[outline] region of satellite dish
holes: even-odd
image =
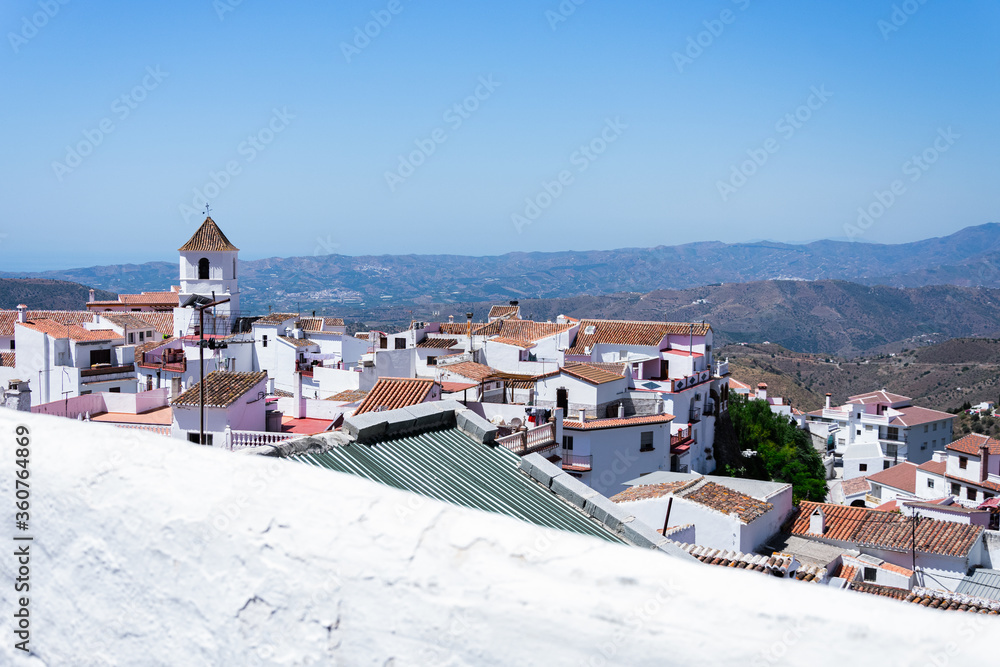
[[[522,420],[518,418],[514,417],[510,422],[511,426],[518,427],[522,426]]]

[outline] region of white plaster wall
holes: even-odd
[[[669,423],[633,426],[608,429],[593,429],[577,430],[564,427],[563,435],[574,437],[574,455],[589,455],[593,456],[591,472],[582,481],[606,496],[611,496],[627,489],[624,483],[646,473],[670,469]],[[653,432],[653,451],[640,452],[641,434],[645,430]]]
[[[0,663],[16,666],[71,664],[170,664],[179,656],[190,665],[357,664],[594,665],[825,665],[853,664],[859,655],[883,664],[947,664],[960,652],[962,664],[990,664],[995,658],[996,617],[946,613],[878,598],[670,558],[662,554],[524,524],[513,519],[443,504],[350,476],[288,462],[243,456],[111,427],[0,410],[0,429],[9,434],[21,422],[33,430],[32,475],[45,480],[45,492],[33,496],[33,535],[42,548],[32,551],[32,658],[20,654],[10,636],[0,646]],[[574,629],[572,641],[553,643],[552,619]],[[0,579],[13,581],[15,558],[0,559]],[[12,485],[0,486],[0,503],[13,503]],[[5,461],[13,459],[13,438],[0,443]],[[337,507],[339,511],[304,511],[320,505]]]

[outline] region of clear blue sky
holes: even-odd
[[[859,241],[896,242],[948,234],[963,227],[999,220],[997,111],[1000,107],[1000,4],[994,1],[850,0],[833,3],[782,1],[587,0],[563,17],[559,0],[472,2],[449,0],[270,2],[255,0],[102,1],[8,0],[0,6],[0,84],[5,138],[0,166],[0,270],[17,271],[158,260],[171,260],[201,219],[195,189],[212,194],[213,215],[247,259],[335,252],[346,254],[417,253],[497,254],[517,250],[591,249],[721,240],[773,239],[793,242],[845,237],[861,206],[879,213],[875,193],[898,189],[893,202],[854,237]],[[416,141],[435,148],[412,173],[398,170],[400,158],[418,150]],[[731,171],[753,155],[767,158],[744,182]],[[374,17],[391,18],[369,42],[354,39]],[[935,163],[916,166],[908,160],[927,151]],[[210,180],[232,162],[237,174]],[[472,96],[461,115],[450,109]],[[779,122],[795,112],[805,121]],[[532,211],[525,198],[548,207]],[[911,10],[892,18],[894,5]],[[90,153],[77,159],[66,148]]]

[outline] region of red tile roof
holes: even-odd
[[[907,426],[912,426],[954,418],[953,414],[921,407],[913,406],[909,407],[895,408],[903,415],[896,415],[892,416],[892,423],[897,423]]]
[[[430,349],[448,349],[457,346],[457,340],[448,338],[430,338],[426,338],[416,345],[417,348]]]
[[[293,313],[271,313],[256,320],[254,324],[277,326],[286,321],[297,318],[297,315]]]
[[[607,370],[603,368],[586,363],[567,363],[566,365],[551,372],[538,376],[538,379],[558,376],[563,373],[596,385],[622,380],[623,376],[619,373]]]
[[[324,400],[343,402],[354,402],[362,400],[370,393],[366,390],[354,390],[350,389],[342,391],[331,396]]]
[[[170,305],[175,306],[179,305],[179,295],[175,292],[170,291],[168,292],[143,292],[140,294],[119,294],[119,302],[129,305]]]
[[[267,379],[267,371],[255,372],[243,372],[213,371],[204,377],[205,395],[205,407],[220,407],[225,408],[231,406],[260,383]],[[174,399],[171,404],[177,406],[200,406],[200,389],[201,381]]]
[[[489,343],[497,343],[514,346],[524,349],[529,349],[535,346],[535,343],[500,336],[489,339]]]
[[[675,418],[674,415],[663,413],[665,414],[621,418],[595,419],[582,422],[564,419],[563,424],[564,428],[574,430],[593,430],[615,428],[640,425],[669,423]]]
[[[634,486],[612,497],[613,502],[620,503],[659,498],[670,494],[699,504],[727,515],[736,516],[742,523],[750,523],[773,509],[773,505],[762,501],[724,486],[707,480],[703,476],[692,479],[660,484]]]
[[[296,338],[289,336],[279,335],[277,338],[297,348],[318,345],[317,343],[307,338]]]
[[[871,489],[866,477],[858,477],[842,481],[841,487],[845,496],[851,496],[863,493],[868,493]]]
[[[422,403],[437,383],[433,379],[415,378],[380,378],[354,414],[358,415],[370,412],[396,409]]]
[[[307,435],[311,435],[325,432],[330,430],[336,421],[326,419],[306,418],[295,418],[288,416],[283,416],[282,421],[281,431],[285,433],[293,433]]]
[[[984,435],[972,433],[952,442],[947,445],[946,449],[974,456],[980,456],[980,447],[984,444],[988,445],[990,456],[996,456],[1000,455],[1000,442]]]
[[[122,336],[111,329],[88,330],[79,325],[71,324],[67,325],[47,319],[38,319],[30,322],[20,323],[18,325],[61,339],[66,338],[79,342],[95,342],[117,340],[121,340]]]
[[[868,481],[901,490],[911,494],[916,494],[916,473],[918,465],[908,462],[904,462],[867,476]]]
[[[474,381],[479,382],[497,373],[497,370],[485,365],[470,361],[464,361],[439,367],[443,372],[446,371]]]
[[[703,336],[711,329],[711,325],[700,323],[679,323],[638,321],[585,319],[580,321],[579,328],[573,347],[567,350],[565,354],[586,354],[585,349],[599,343],[646,346],[658,346],[665,336],[673,334],[689,334],[693,330],[694,335]],[[586,332],[590,326],[594,327],[594,332],[589,334]]]
[[[886,597],[906,603],[942,610],[994,615],[1000,615],[1000,603],[983,598],[918,587],[911,591],[864,582],[854,582],[851,586],[852,590],[868,594]]]
[[[149,324],[159,333],[165,336],[170,336],[174,334],[173,327],[173,312],[167,312],[160,313],[152,312],[133,312],[129,315]]]
[[[168,405],[141,413],[131,413],[109,412],[99,413],[91,416],[91,421],[100,422],[157,425],[164,426],[168,426],[172,424],[172,410]]]
[[[473,383],[451,382],[444,381],[440,383],[442,387],[442,391],[447,393],[460,392],[478,386],[478,383]]]
[[[455,322],[453,323],[440,323],[440,333],[448,335],[468,336],[468,322]],[[477,322],[472,322],[471,326],[474,334],[479,327],[485,326],[485,323]]]
[[[932,460],[924,463],[918,466],[918,469],[927,472],[938,475],[944,475],[947,467],[947,462],[943,461],[937,462]]]
[[[16,352],[12,351],[4,351],[0,353],[0,367],[16,367]]]
[[[65,311],[43,310],[28,310],[25,317],[30,321],[37,319],[46,319],[65,324],[75,324],[92,323],[95,315],[89,311]],[[13,337],[15,333],[15,325],[18,314],[16,310],[0,310],[0,336],[8,336]]]
[[[545,322],[536,322],[529,320],[500,319],[473,329],[473,335],[491,337],[498,336],[519,341],[534,342],[555,335],[573,328],[575,324],[568,323],[564,324]]]
[[[914,536],[917,551],[952,557],[965,557],[980,538],[983,528],[955,522],[921,518],[914,528],[911,524],[914,519],[892,512],[887,512],[871,509],[802,501],[792,529],[792,534],[807,537],[821,537],[827,539],[854,543],[860,546],[903,552],[910,550]],[[809,532],[811,514],[818,508],[823,510],[826,520],[826,532],[821,536]]]
[[[492,319],[504,317],[512,317],[517,318],[519,314],[519,306],[513,306],[509,305],[505,306],[499,305],[494,305],[489,312],[488,319]]]
[[[832,573],[832,577],[839,577],[847,580],[848,581],[854,581],[858,573],[858,568],[851,566],[842,564]]]
[[[239,249],[232,244],[211,217],[207,217],[200,227],[184,245],[180,247],[178,251],[201,251],[205,252],[238,251]]]

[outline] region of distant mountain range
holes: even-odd
[[[0,308],[11,309],[22,303],[34,309],[61,310],[77,310],[83,308],[89,297],[89,290],[86,286],[71,282],[43,279],[31,279],[21,280],[0,278]],[[101,290],[95,290],[95,298],[100,300],[117,298],[115,294]]]
[[[388,255],[273,258],[241,262],[240,282],[244,308],[266,313],[267,307],[333,311],[348,303],[362,306],[472,302],[535,298],[551,298],[691,288],[718,283],[742,283],[771,280],[844,280],[862,284],[907,287],[943,285],[1000,287],[1000,223],[992,223],[967,228],[951,235],[909,243],[888,245],[826,240],[800,245],[769,242],[729,244],[718,242],[599,251],[523,252],[481,257],[449,255]],[[69,280],[117,292],[164,290],[177,283],[177,262],[173,261],[104,266],[25,274],[4,273],[0,276]]]

